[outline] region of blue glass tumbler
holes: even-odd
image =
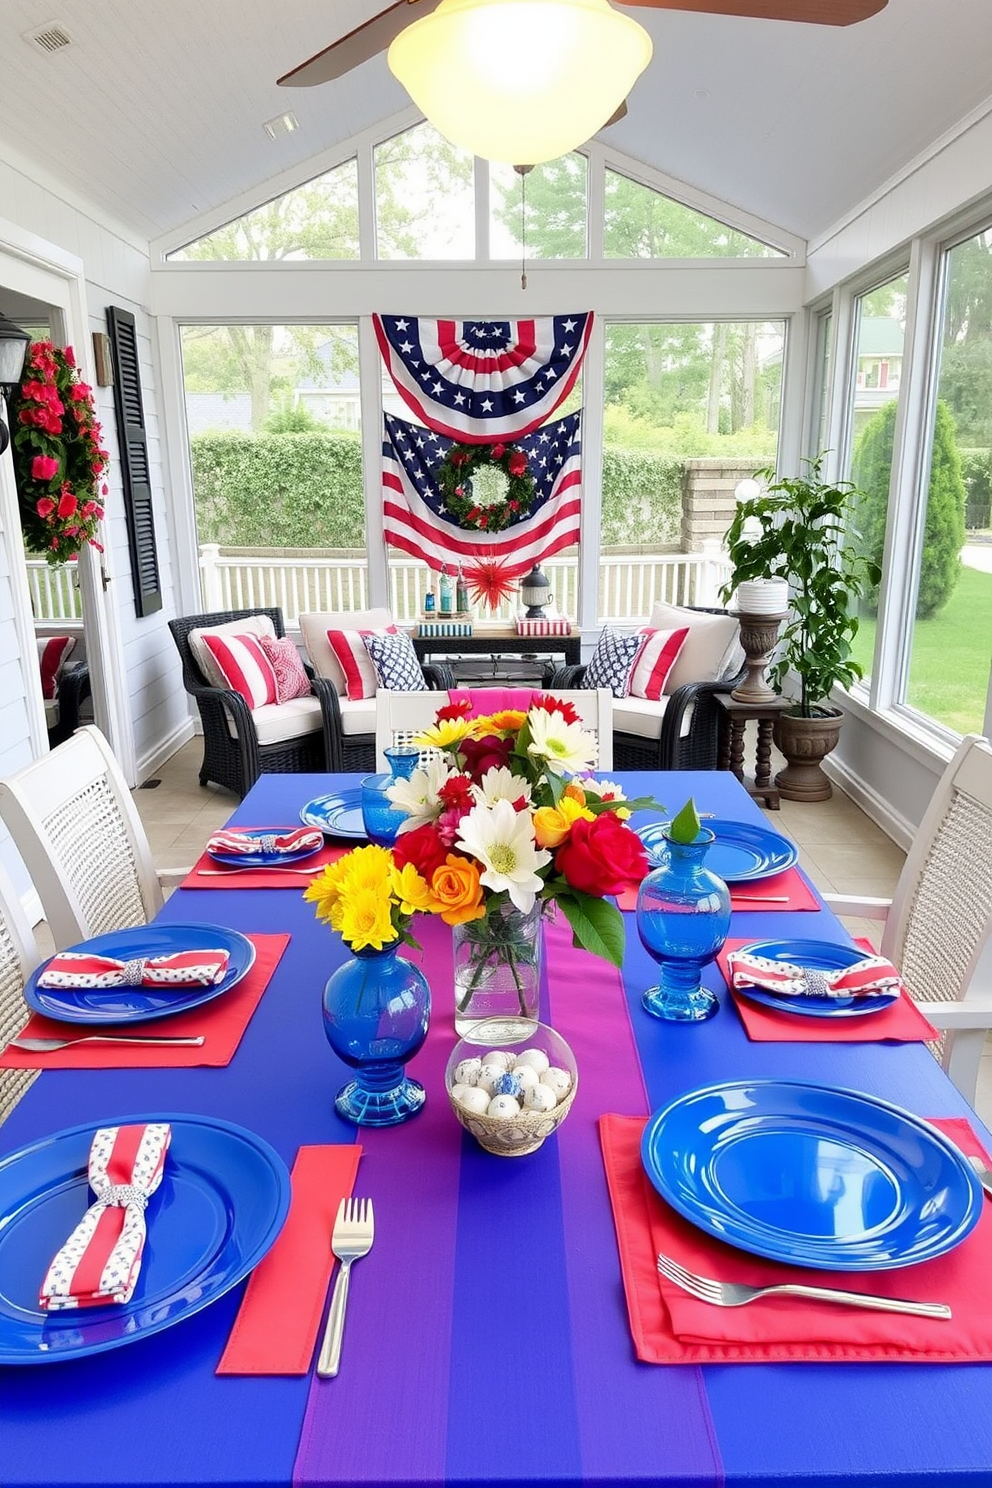
[[[725,882],[703,866],[706,853],[716,837],[705,828],[691,844],[673,842],[666,836],[665,859],[640,885],[636,918],[641,942],[661,967],[660,983],[644,992],[641,1003],[649,1013],[661,1019],[684,1022],[708,1019],[719,1009],[717,996],[701,985],[701,970],[713,960],[727,939],[731,917],[730,893]]]
[[[378,951],[368,948],[354,954],[328,978],[323,997],[324,1031],[333,1051],[354,1071],[354,1078],[340,1089],[335,1099],[335,1109],[346,1120],[361,1126],[388,1126],[403,1122],[421,1110],[425,1100],[424,1086],[405,1074],[405,1064],[419,1051],[427,1036],[430,1014],[430,989],[422,970],[398,954],[398,943]]]
[[[406,812],[394,806],[385,793],[398,779],[410,777],[419,762],[420,750],[415,746],[396,746],[385,751],[390,773],[370,775],[361,781],[361,806],[364,829],[370,841],[381,846],[391,846],[396,839]]]

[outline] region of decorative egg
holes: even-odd
[[[452,1098],[465,1110],[473,1114],[482,1115],[487,1112],[490,1101],[490,1097],[485,1090],[477,1086],[470,1086],[460,1085],[452,1088]]]
[[[515,1062],[515,1056],[506,1051],[498,1050],[490,1050],[482,1058],[482,1064],[498,1066],[500,1072],[507,1072]]]
[[[557,1098],[553,1090],[546,1085],[539,1083],[524,1092],[523,1102],[525,1110],[533,1112],[548,1112],[553,1111],[557,1103]]]
[[[486,1115],[492,1118],[511,1120],[520,1114],[520,1107],[517,1101],[511,1094],[497,1094],[489,1103]]]
[[[486,1092],[491,1098],[495,1093],[496,1082],[504,1072],[496,1066],[488,1064],[482,1064],[477,1076],[476,1087]]]
[[[522,1051],[517,1057],[515,1063],[518,1065],[531,1066],[539,1075],[549,1067],[550,1063],[549,1057],[543,1050],[536,1048],[529,1048]]]
[[[549,1088],[555,1095],[557,1101],[563,1100],[571,1088],[571,1078],[568,1072],[561,1068],[551,1066],[540,1074],[540,1083]]]
[[[539,1074],[532,1066],[516,1064],[509,1073],[517,1077],[523,1091],[531,1089],[539,1083]]]
[[[461,1060],[454,1071],[454,1078],[457,1085],[475,1086],[478,1082],[478,1077],[483,1062],[475,1056]]]
[[[509,1095],[518,1100],[521,1095],[523,1087],[520,1078],[512,1072],[505,1072],[496,1080],[495,1091],[496,1095]]]

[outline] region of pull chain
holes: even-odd
[[[521,179],[521,289],[526,291],[527,285],[526,260],[526,176],[534,167],[530,165],[514,165],[513,169],[520,175]]]

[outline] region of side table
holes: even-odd
[[[777,810],[780,805],[779,791],[772,782],[771,771],[772,734],[775,719],[791,705],[785,698],[766,703],[737,702],[729,693],[716,693],[715,700],[721,709],[718,757],[718,768],[730,770],[753,798],[763,801],[768,809]],[[753,719],[757,724],[757,738],[754,781],[746,780],[744,770],[744,726]]]

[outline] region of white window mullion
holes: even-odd
[[[389,595],[386,550],[384,535],[381,472],[381,454],[383,435],[382,387],[380,358],[371,317],[363,315],[358,324],[360,398],[362,414],[361,441],[370,607],[389,606]]]
[[[580,631],[584,634],[598,630],[599,582],[601,555],[601,531],[605,385],[605,325],[598,315],[594,320],[582,371],[582,492],[577,619]]]

